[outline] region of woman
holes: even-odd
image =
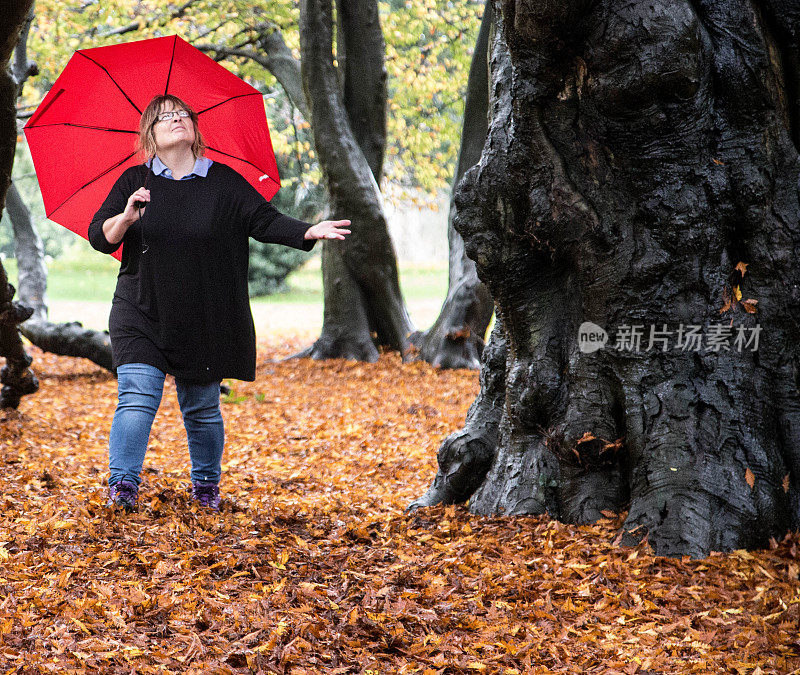
[[[312,225],[280,213],[239,174],[225,164],[206,159],[196,113],[176,96],[155,96],[141,116],[138,148],[148,161],[124,171],[89,226],[89,240],[95,249],[109,254],[123,245],[122,260],[109,321],[113,361],[118,377],[118,401],[109,438],[109,504],[133,511],[137,503],[140,476],[152,424],[161,399],[165,372],[174,375],[190,451],[192,496],[201,506],[218,510],[224,428],[219,402],[221,379],[255,380],[255,334],[247,289],[248,237],[310,251],[317,239],[344,239],[350,220],[325,221]]]

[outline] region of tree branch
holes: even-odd
[[[20,332],[35,345],[44,351],[58,355],[85,358],[113,373],[111,342],[107,331],[100,331],[84,328],[80,322],[70,322],[57,324],[42,320],[29,319],[19,327]]]
[[[276,26],[264,27],[260,30],[258,40],[259,51],[242,47],[236,48],[230,48],[223,45],[205,44],[193,44],[198,50],[205,52],[212,52],[218,56],[227,57],[240,57],[249,59],[257,63],[273,74],[286,93],[292,103],[301,113],[306,120],[310,120],[310,112],[303,89],[300,64],[299,60],[294,57],[285,42],[282,34]]]

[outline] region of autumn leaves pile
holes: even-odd
[[[397,355],[384,355],[377,364],[296,361],[271,363],[301,346],[300,339],[262,344],[256,383],[235,382],[223,408],[226,424],[222,514],[201,513],[188,499],[188,451],[172,382],[168,381],[146,461],[140,512],[126,517],[104,507],[107,436],[115,403],[115,380],[89,363],[32,352],[42,388],[15,412],[0,412],[0,672],[173,673],[474,673],[677,672],[784,673],[800,668],[797,536],[775,544],[772,550],[715,555],[704,560],[654,559],[645,546],[635,549],[614,546],[619,517],[588,527],[567,526],[541,518],[480,518],[461,507],[441,507],[404,515],[404,507],[425,489],[434,474],[440,439],[459,426],[478,389],[476,372],[437,372],[425,364],[401,364]]]

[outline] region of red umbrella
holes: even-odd
[[[271,142],[261,93],[179,37],[171,36],[77,51],[24,128],[39,182],[47,217],[86,238],[90,219],[100,206],[118,177],[127,168],[143,161],[135,149],[141,113],[155,95],[170,93],[185,101],[198,113],[200,128],[207,146],[206,156],[213,160],[224,162],[240,173],[267,199],[271,199],[281,186]],[[119,248],[114,257],[122,257]]]

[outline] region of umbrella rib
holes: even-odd
[[[93,63],[103,70],[117,87],[123,95],[141,116],[142,112],[136,105],[128,95],[117,82],[108,70],[102,65],[90,57],[85,54],[82,50],[78,50],[75,54],[79,54]]]
[[[109,167],[93,178],[76,190],[65,199],[53,210],[46,214],[47,218],[53,219],[50,217],[79,192],[123,164],[137,153],[133,152],[115,164]]]
[[[169,85],[171,77],[171,74],[175,56],[175,52],[177,43],[177,34],[174,37],[172,51],[167,78],[165,86],[164,95],[166,96],[168,92]]]
[[[229,98],[221,102],[207,108],[198,112],[198,115],[202,114],[206,112],[224,104],[228,102],[242,97],[251,96],[255,95],[262,96],[261,92],[255,91],[244,94],[240,94]]]
[[[250,161],[222,151],[210,146],[207,146],[207,149],[215,152],[225,156],[248,164],[256,169],[264,175],[267,175],[268,178],[275,183],[278,183],[275,180],[259,167],[257,165]]]
[[[87,129],[107,131],[115,133],[138,134],[138,132],[132,130],[120,129],[92,125],[80,124],[68,122],[59,122],[55,123],[47,123],[45,124],[28,126],[27,129],[41,128],[55,126],[68,126]]]

